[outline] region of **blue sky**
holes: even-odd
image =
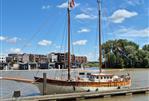
[[[1,54],[16,53],[14,52],[21,53],[30,53],[47,54],[54,51],[57,52],[66,52],[67,46],[67,14],[66,10],[67,4],[67,0],[0,0],[1,6],[0,5],[1,13],[1,32],[0,38],[1,44]],[[145,44],[149,44],[149,6],[148,8],[149,0],[102,0],[102,43],[110,39],[127,39],[135,42],[141,46],[141,47]],[[97,26],[97,4],[96,0],[75,0],[75,8],[71,10],[71,52],[77,55],[83,55],[87,56],[89,60],[97,60],[98,55],[97,42],[98,41],[97,34],[98,33]]]

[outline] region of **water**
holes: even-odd
[[[1,90],[0,98],[5,98],[12,97],[13,95],[13,91],[18,90],[20,90],[22,96],[28,96],[39,95],[40,93],[37,87],[31,84],[18,82],[5,80],[0,80],[0,92]],[[103,70],[103,72],[105,72],[117,74],[122,74],[129,73],[132,79],[132,84],[131,88],[140,87],[145,87],[149,86],[149,69],[128,69],[124,70]],[[2,76],[17,77],[29,79],[33,79],[33,77],[39,75],[37,76],[42,76],[43,72],[46,72],[48,77],[51,77],[54,78],[58,76],[61,77],[68,75],[66,73],[67,70],[60,70],[62,71],[56,70],[44,70],[40,71],[36,70],[30,71],[25,70],[23,71],[1,71],[0,74]],[[84,100],[87,101],[149,101],[149,96],[146,94],[138,94],[140,95],[126,96],[122,96],[107,98],[90,99]],[[71,74],[74,74],[78,71],[76,71]],[[96,68],[91,69],[94,70],[96,70]],[[99,71],[94,71],[97,72]],[[83,99],[82,101],[84,101]]]

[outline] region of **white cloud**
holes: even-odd
[[[134,16],[137,16],[139,14],[136,12],[131,12],[127,10],[123,9],[119,9],[115,11],[112,15],[112,16],[109,17],[113,23],[122,23],[126,18],[130,18]]]
[[[10,38],[6,40],[7,42],[12,44],[16,44],[18,40],[22,40],[20,38],[14,37],[12,38]]]
[[[11,48],[10,51],[10,53],[22,53],[20,48]]]
[[[88,40],[80,40],[73,42],[73,45],[86,45],[87,41]]]
[[[85,33],[90,32],[90,29],[86,28],[83,28],[79,30],[78,33]]]
[[[68,6],[68,2],[65,2],[57,6],[59,8],[67,8]]]
[[[0,41],[4,41],[12,44],[16,44],[18,42],[16,41],[22,40],[20,38],[16,37],[9,38],[9,37],[0,36]]]
[[[96,19],[98,17],[94,15],[90,15],[83,13],[79,14],[74,17],[77,19]]]
[[[80,3],[76,3],[75,1],[75,7],[77,7],[81,4]]]
[[[38,45],[44,46],[47,46],[52,44],[52,41],[44,40],[40,41],[39,40]]]
[[[42,8],[44,10],[48,9],[52,6],[48,5],[43,5]]]
[[[6,37],[2,36],[0,36],[0,41],[2,41],[6,40]]]
[[[86,14],[87,14],[94,12],[92,11],[96,9],[89,7],[84,7],[86,8],[82,8],[81,11]]]
[[[59,5],[56,6],[59,8],[67,8],[68,6],[68,2],[65,2]],[[76,3],[75,1],[75,7],[79,6],[80,4],[81,3]]]
[[[141,29],[137,29],[127,28],[124,28],[120,29],[110,34],[114,34],[121,37],[149,37],[149,28]]]
[[[144,1],[142,0],[127,0],[127,2],[126,0],[127,4],[134,6],[138,5],[143,4]]]
[[[97,12],[94,11],[98,10],[94,7],[89,7],[88,4],[86,5],[85,6],[81,8],[81,12],[83,12],[75,16],[77,17],[74,18],[81,19],[96,19],[97,17]]]

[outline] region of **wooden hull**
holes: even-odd
[[[47,94],[62,93],[78,92],[93,91],[93,92],[96,91],[106,91],[115,90],[119,88],[121,88],[130,87],[131,83],[131,80],[124,81],[114,82],[88,82],[72,81],[68,81],[70,82],[66,81],[58,80],[47,79],[47,85],[46,83],[47,90]],[[41,78],[35,77],[36,82],[35,83],[35,84],[39,89],[42,94],[43,90],[43,78]]]

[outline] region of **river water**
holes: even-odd
[[[22,97],[23,96],[27,96],[40,95],[40,93],[37,87],[31,84],[18,82],[14,81],[2,80],[0,80],[0,99],[7,98],[9,98],[13,96],[13,92],[20,89]],[[3,77],[5,76],[10,77],[17,77],[29,79],[33,79],[34,76],[38,76],[42,77],[42,75],[45,71],[46,72],[48,77],[53,77],[53,78],[66,76],[67,75],[66,72],[67,70],[32,70],[31,71],[25,70],[19,71],[15,70],[17,71],[0,71],[0,76]],[[129,73],[132,79],[132,84],[131,88],[140,87],[148,87],[149,85],[149,69],[128,69],[124,70],[103,70],[103,72],[113,73],[114,74],[122,74]],[[85,99],[85,101],[149,101],[149,95],[147,94],[137,94],[139,95],[125,96],[120,96],[108,98],[104,98],[90,99]],[[97,72],[96,68],[92,68],[92,71]],[[77,70],[73,72],[72,73],[72,74],[76,74]],[[82,101],[84,101],[83,99]]]

